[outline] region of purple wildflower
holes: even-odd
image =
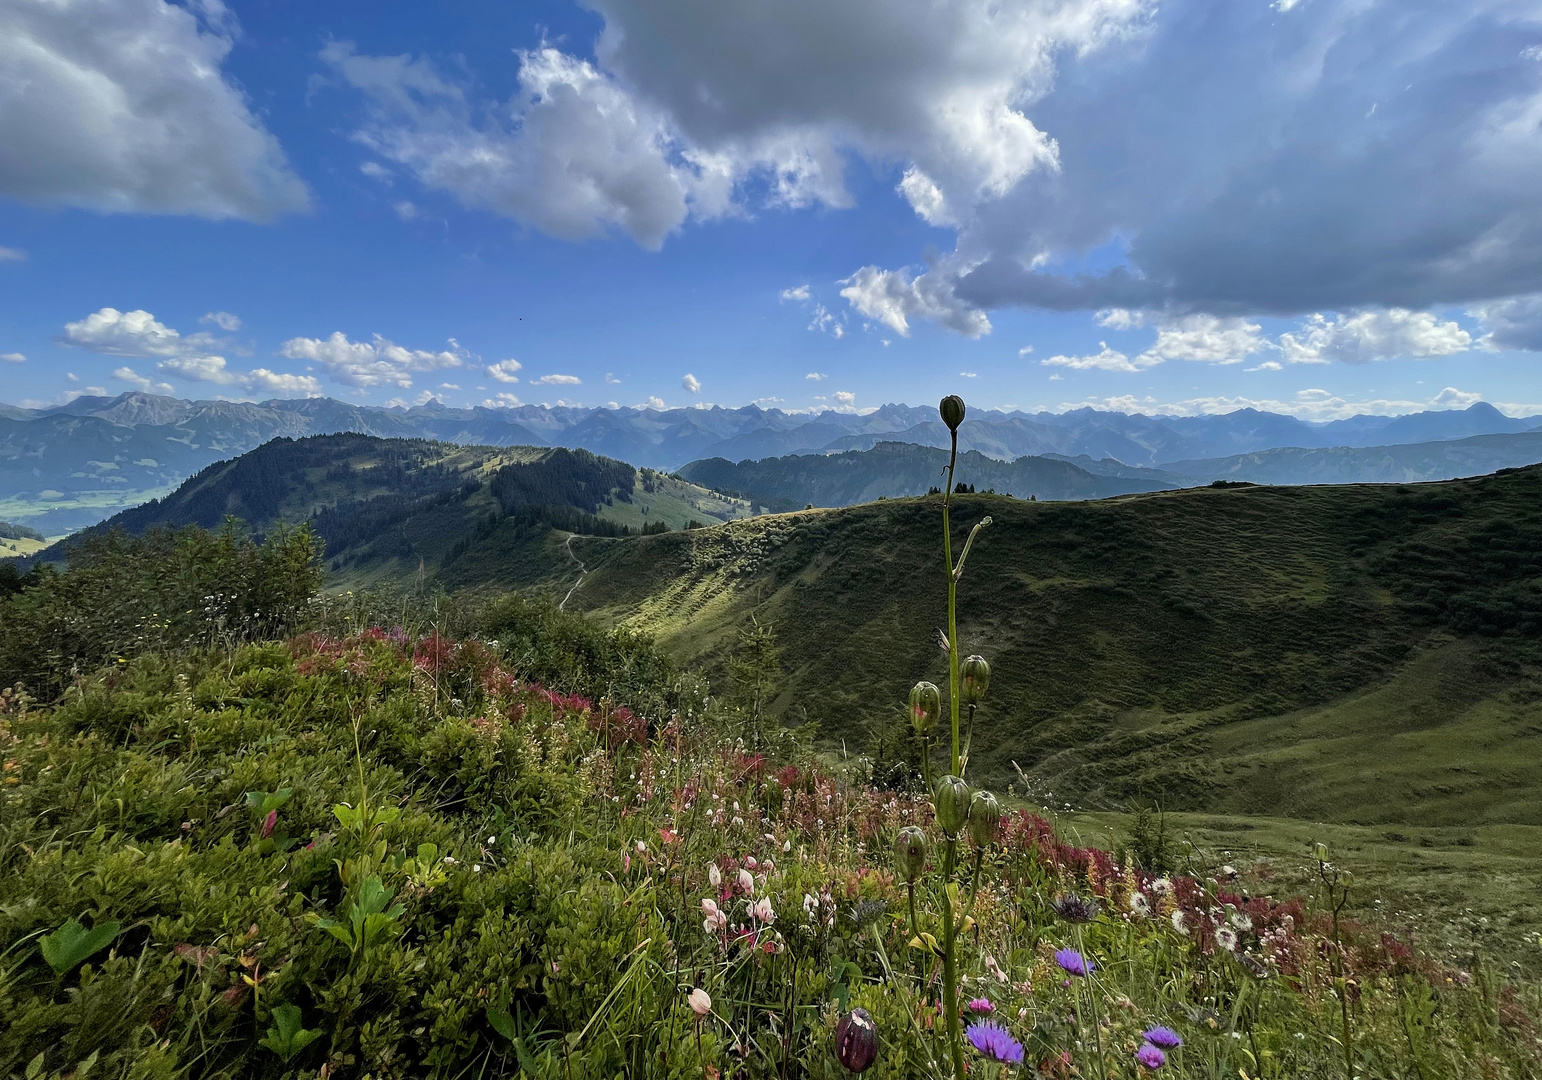
[[[988,998],[977,998],[970,1000],[967,1004],[967,1009],[971,1012],[981,1014],[987,1014],[992,1013],[996,1010],[993,1004]]]
[[[1095,964],[1076,950],[1070,949],[1062,949],[1055,952],[1055,959],[1059,966],[1070,975],[1084,977],[1090,974],[1095,968]]]
[[[1178,1033],[1172,1029],[1164,1026],[1156,1026],[1144,1032],[1142,1036],[1145,1041],[1158,1047],[1170,1049],[1182,1046],[1182,1040]]]
[[[1024,1059],[1024,1047],[1002,1027],[994,1023],[987,1022],[968,1025],[965,1030],[965,1036],[978,1052],[999,1062],[1012,1063],[1021,1063]]]
[[[1147,1069],[1154,1070],[1162,1067],[1166,1061],[1165,1053],[1154,1045],[1147,1043],[1141,1046],[1135,1053],[1135,1057],[1138,1063]]]

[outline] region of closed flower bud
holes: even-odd
[[[698,1018],[705,1018],[712,1011],[712,1001],[710,995],[704,990],[700,988],[694,988],[688,996],[688,1002],[692,1010]]]
[[[899,831],[894,847],[896,868],[901,878],[908,883],[913,883],[918,880],[923,871],[927,856],[927,846],[925,834],[919,827],[909,826]]]
[[[967,705],[978,705],[985,695],[990,681],[990,665],[981,655],[971,655],[963,660],[960,666],[960,690],[962,702]]]
[[[956,432],[963,421],[966,409],[963,399],[957,395],[949,395],[941,400],[939,407],[939,414],[943,422],[952,432]]]
[[[911,723],[918,735],[927,736],[936,728],[941,708],[941,698],[939,688],[931,682],[923,681],[917,683],[910,692],[909,703]]]
[[[878,1035],[875,1021],[865,1009],[856,1008],[844,1016],[837,1025],[835,1036],[835,1050],[837,1059],[844,1068],[854,1073],[861,1073],[871,1067],[876,1059],[878,1048]]]
[[[933,794],[937,824],[949,836],[956,837],[966,823],[970,797],[970,789],[963,779],[952,775],[945,775],[938,782]]]
[[[995,844],[999,838],[1001,819],[1001,811],[996,797],[988,791],[979,791],[974,794],[969,807],[968,821],[971,838],[976,845],[983,849]]]

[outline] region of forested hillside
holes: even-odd
[[[528,447],[494,448],[346,434],[272,441],[250,453],[208,467],[167,496],[122,513],[88,532],[99,536],[118,528],[137,535],[158,526],[214,528],[231,516],[261,534],[279,522],[308,523],[323,542],[334,581],[362,582],[424,575],[454,583],[485,583],[483,564],[507,564],[502,575],[513,578],[558,569],[565,558],[549,543],[553,529],[615,538],[723,520],[752,512],[747,504],[659,474],[579,450]],[[469,555],[471,568],[457,565]]]

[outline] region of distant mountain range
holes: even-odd
[[[972,450],[960,455],[957,475],[969,477],[975,489],[1044,500],[1078,500],[1205,485],[1220,481],[1276,485],[1428,482],[1481,475],[1542,462],[1542,430],[1514,434],[1477,436],[1464,439],[1369,447],[1277,448],[1219,458],[1169,462],[1156,469],[1127,465],[1113,459],[1058,455],[1028,456],[1004,462]],[[703,459],[680,468],[679,475],[693,483],[736,494],[773,510],[852,506],[885,497],[917,496],[945,482],[946,450],[898,442],[879,442],[871,450],[787,456],[735,463],[723,458]]]
[[[948,437],[932,406],[886,405],[871,413],[796,414],[758,407],[685,409],[451,408],[434,404],[407,409],[363,406],[322,398],[261,402],[190,401],[135,392],[113,398],[83,397],[63,406],[36,410],[0,404],[0,517],[54,534],[90,525],[126,508],[168,493],[180,482],[215,461],[238,455],[276,437],[339,433],[426,439],[470,445],[576,447],[641,466],[670,471],[701,459],[722,458],[727,462],[870,449],[885,441],[945,447]],[[1465,410],[1429,412],[1400,417],[1362,416],[1321,424],[1249,409],[1216,416],[1158,417],[1083,409],[1060,414],[971,410],[960,448],[1008,463],[1028,455],[1065,460],[1094,475],[1159,486],[1187,484],[1194,464],[1287,448],[1380,447],[1542,431],[1542,417],[1512,418],[1481,402]],[[1311,482],[1286,455],[1266,482]],[[1228,475],[1247,480],[1251,463]]]

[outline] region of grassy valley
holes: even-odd
[[[1030,503],[982,494],[956,499],[957,544],[967,526],[989,514],[961,587],[960,646],[990,658],[1003,689],[979,716],[976,754],[985,773],[1005,781],[1019,765],[1044,798],[1094,807],[1153,802],[1174,809],[1283,814],[1318,820],[1439,824],[1542,823],[1542,784],[1531,767],[1542,731],[1538,652],[1542,468],[1419,486],[1197,489],[1077,504]],[[615,542],[582,538],[572,545],[592,571],[567,606],[652,634],[678,655],[723,672],[750,617],[778,631],[784,675],[773,707],[789,722],[815,721],[827,743],[893,757],[906,750],[883,740],[916,677],[945,682],[943,657],[932,644],[942,595],[928,542],[938,532],[939,497],[757,518],[699,532]]]

